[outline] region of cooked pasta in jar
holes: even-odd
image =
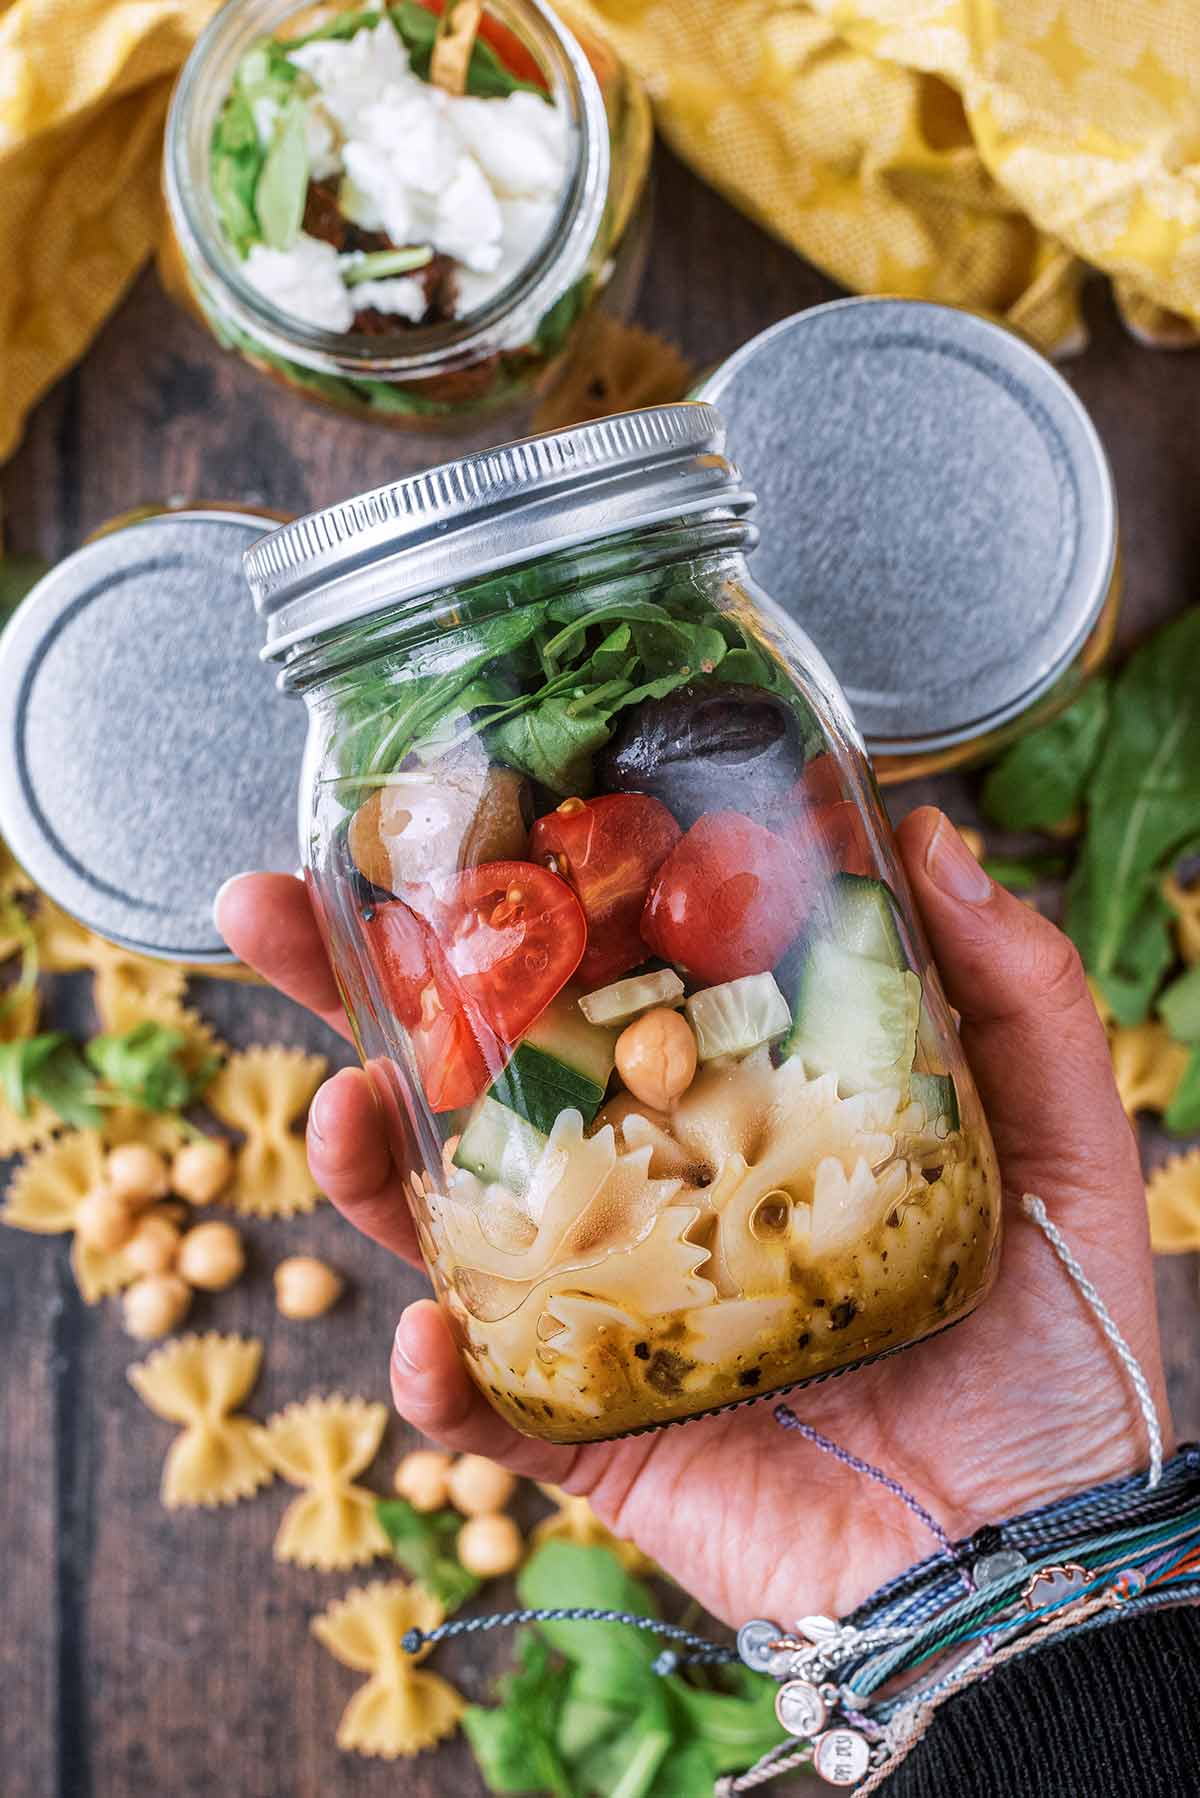
[[[384,1105],[430,1271],[474,1377],[499,1410],[526,1432],[566,1442],[608,1437],[756,1397],[898,1349],[965,1316],[988,1289],[999,1233],[999,1186],[990,1138],[941,987],[922,941],[860,741],[822,658],[751,583],[744,560],[750,504],[711,407],[659,407],[468,459],[267,537],[248,554],[248,571],[287,685],[306,694],[312,723],[303,816],[308,877],[361,1050]],[[355,519],[393,519],[365,555]]]

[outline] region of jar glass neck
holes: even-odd
[[[629,618],[631,605],[654,605],[665,592],[702,601],[722,579],[748,580],[744,557],[757,541],[757,528],[743,519],[723,515],[663,522],[573,547],[423,596],[326,634],[288,661],[280,685],[315,699],[353,685],[361,669],[382,664],[420,674],[425,662],[444,664],[447,646],[461,643],[465,659],[502,657],[532,611],[545,615],[549,627],[568,625],[567,610],[581,621],[598,622],[610,606],[615,617]]]

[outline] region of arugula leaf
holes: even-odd
[[[26,595],[49,570],[49,564],[36,556],[23,554],[9,554],[0,558],[0,630],[4,626]]]
[[[1102,677],[1093,680],[1066,711],[1009,748],[989,773],[981,790],[981,804],[987,816],[1007,830],[1050,829],[1065,822],[1079,809],[1101,749],[1109,711],[1110,683]]]
[[[1113,689],[1108,729],[1088,794],[1088,828],[1068,900],[1066,927],[1122,1024],[1144,1019],[1155,989],[1172,957],[1166,909],[1156,888],[1162,870],[1195,836],[1200,794],[1200,609],[1194,608],[1159,632],[1134,655]]]
[[[1177,1135],[1190,1135],[1200,1131],[1200,1044],[1192,1047],[1191,1054],[1178,1087],[1163,1115],[1163,1126],[1171,1133]]]
[[[1200,1044],[1200,964],[1191,968],[1169,985],[1159,999],[1157,1010],[1172,1037],[1181,1043]]]
[[[95,1103],[96,1082],[72,1039],[64,1032],[51,1032],[0,1046],[0,1086],[11,1109],[21,1118],[28,1118],[32,1099],[39,1098],[49,1105],[66,1124],[82,1128],[96,1128],[102,1121],[102,1112]]]
[[[609,740],[612,728],[601,713],[576,711],[574,701],[555,698],[511,718],[488,733],[489,751],[497,759],[536,780],[561,797],[589,795],[593,788],[592,756]]]
[[[517,1639],[518,1668],[498,1682],[499,1704],[495,1707],[472,1705],[465,1711],[461,1722],[488,1787],[494,1794],[549,1792],[556,1798],[576,1798],[579,1789],[572,1779],[557,1745],[559,1719],[570,1675],[566,1668],[552,1665],[550,1647],[539,1634],[524,1630]]]
[[[187,1047],[187,1036],[148,1019],[122,1033],[100,1035],[90,1040],[85,1051],[89,1064],[125,1099],[142,1109],[156,1112],[181,1111],[200,1097],[219,1066],[219,1058],[209,1057],[193,1072],[182,1063],[181,1054]]]
[[[447,1510],[430,1513],[418,1513],[404,1498],[378,1500],[375,1512],[390,1542],[394,1558],[439,1599],[448,1613],[457,1609],[479,1589],[481,1582],[461,1565],[453,1549],[463,1519],[456,1512]]]
[[[273,135],[254,190],[254,207],[263,240],[270,248],[285,251],[293,247],[299,235],[304,214],[309,178],[309,158],[306,133],[304,102],[292,98],[282,108],[276,121]]]

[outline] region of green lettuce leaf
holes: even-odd
[[[1066,822],[1082,805],[1087,785],[1100,753],[1109,710],[1110,688],[1106,679],[1094,679],[1077,700],[1057,718],[1030,733],[1005,752],[984,781],[980,800],[985,814],[994,822],[1007,830],[1048,830]]]

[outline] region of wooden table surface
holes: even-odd
[[[159,1505],[156,1482],[171,1429],[148,1415],[127,1387],[124,1370],[137,1355],[111,1306],[88,1309],[75,1293],[63,1242],[6,1232],[0,1247],[0,1485],[4,1530],[0,1783],[7,1798],[309,1798],[331,1793],[467,1798],[483,1790],[463,1741],[399,1767],[338,1755],[333,1738],[339,1711],[360,1678],[338,1666],[307,1633],[310,1615],[359,1579],[275,1567],[269,1549],[288,1491],[282,1486],[229,1510],[168,1514]],[[164,495],[247,500],[298,513],[439,460],[438,448],[309,408],[227,357],[165,298],[148,271],[87,357],[38,408],[21,451],[0,476],[9,547],[58,558],[110,515]],[[1129,577],[1123,641],[1137,637],[1195,597],[1200,576],[1200,356],[1152,353],[1126,338],[1099,283],[1089,295],[1092,347],[1063,371],[1092,411],[1115,465]],[[263,1335],[266,1367],[252,1404],[257,1416],[318,1390],[386,1397],[386,1355],[398,1309],[423,1288],[419,1275],[388,1262],[324,1207],[308,1220],[249,1228],[253,1273],[231,1293],[196,1303],[194,1324]],[[730,209],[661,152],[653,249],[637,315],[706,367],[776,319],[835,295],[833,285]],[[1200,1356],[1195,1259],[1162,1260],[1159,1285],[1172,1396],[1181,1433],[1200,1436]],[[200,1004],[231,1043],[275,1040],[345,1057],[329,1033],[273,994],[203,982]],[[273,1313],[268,1269],[280,1255],[305,1249],[324,1255],[349,1275],[350,1294],[328,1320],[288,1325]],[[501,1636],[439,1662],[471,1697],[481,1697],[510,1649]],[[894,815],[933,793],[961,823],[972,817],[971,782],[953,777],[892,793]],[[406,1432],[394,1421],[372,1479],[384,1490]],[[60,1013],[85,1024],[86,988],[59,981]]]

